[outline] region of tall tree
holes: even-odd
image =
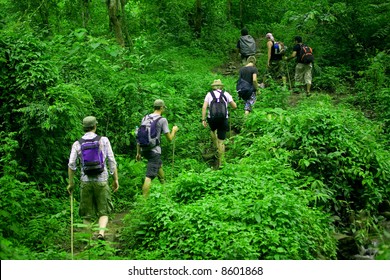
[[[123,47],[130,44],[129,35],[127,29],[126,23],[125,6],[128,0],[106,0],[108,10],[109,18],[109,24],[110,28],[115,34],[116,39],[118,43]]]
[[[91,0],[81,0],[82,8],[82,15],[83,27],[86,28],[87,28],[88,23],[90,19],[90,8],[89,3],[90,5]]]
[[[196,38],[200,38],[201,37],[202,21],[202,5],[201,0],[196,0],[195,15],[195,19],[194,30]]]

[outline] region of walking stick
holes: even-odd
[[[171,176],[171,180],[173,180],[174,164],[175,148],[175,137],[173,140],[172,155],[172,165]]]
[[[74,252],[73,249],[74,249],[73,242],[74,244],[73,235],[73,191],[70,196],[70,206],[71,210],[70,208],[71,214],[71,255],[73,261]]]
[[[291,80],[290,77],[288,65],[288,62],[286,62],[287,75],[288,77],[289,82],[290,90],[292,90]]]

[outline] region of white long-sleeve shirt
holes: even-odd
[[[85,175],[81,168],[81,181],[87,182],[90,181],[96,181],[101,182],[108,181],[108,175],[107,164],[108,162],[109,171],[112,176],[117,167],[117,165],[111,146],[110,142],[108,138],[102,136],[100,140],[100,144],[105,162],[104,171],[97,175],[91,176]],[[81,149],[79,141],[75,141],[72,146],[68,164],[68,167],[73,170],[77,170],[77,159],[81,157]],[[93,132],[88,132],[81,138],[86,139],[93,139],[98,135]]]

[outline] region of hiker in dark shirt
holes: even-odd
[[[104,161],[104,169],[101,173],[94,175],[87,175],[85,171],[81,167],[80,198],[79,214],[83,219],[85,224],[89,224],[96,216],[98,217],[99,231],[97,238],[104,241],[105,235],[105,229],[108,223],[108,215],[113,211],[113,204],[111,198],[111,192],[108,183],[108,178],[109,172],[114,178],[112,186],[112,189],[115,193],[119,187],[117,166],[110,142],[108,138],[102,136],[99,141],[99,149],[101,149]],[[81,146],[80,141],[75,141],[72,146],[68,166],[68,172],[69,176],[67,189],[70,195],[73,193],[74,187],[74,175],[77,168],[77,159],[81,157]],[[96,132],[97,126],[96,118],[92,116],[88,116],[83,119],[83,128],[85,132],[81,139],[90,140],[95,139],[97,136]],[[109,171],[107,170],[106,163],[108,163]]]
[[[256,101],[256,97],[258,89],[258,83],[257,79],[259,72],[258,74],[258,70],[256,67],[256,59],[254,56],[250,56],[247,60],[247,64],[240,69],[239,74],[239,78],[241,78],[250,83],[253,85],[253,92],[249,99],[245,100],[244,99],[245,104],[244,108],[245,112],[245,115],[248,115],[252,110],[253,105]]]
[[[286,62],[283,60],[284,52],[284,47],[283,45],[283,49],[280,49],[281,53],[277,53],[275,47],[278,42],[276,42],[272,34],[271,33],[267,33],[266,35],[267,41],[267,68],[266,67],[267,76],[272,79],[275,80],[282,78],[283,86],[286,87],[286,65],[285,67]]]
[[[237,50],[241,58],[242,64],[245,64],[249,56],[254,56],[256,53],[256,44],[254,38],[250,35],[249,34],[247,29],[243,28],[241,31],[241,35],[237,43]]]
[[[295,57],[296,57],[295,78],[295,86],[304,88],[306,84],[306,94],[310,96],[310,92],[312,83],[312,73],[313,65],[312,63],[306,64],[301,61],[300,52],[301,54],[301,49],[303,44],[302,37],[298,36],[297,35],[294,39],[295,44],[293,48],[293,51],[290,57],[286,58],[287,62]]]

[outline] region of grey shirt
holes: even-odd
[[[157,139],[159,139],[160,144],[161,142],[161,134],[165,134],[170,132],[167,119],[163,117],[158,121],[156,126],[157,132]],[[158,145],[154,147],[150,150],[156,153],[161,154],[161,147],[162,146]],[[161,116],[160,115],[152,113],[153,114],[148,114],[154,119],[156,119]],[[142,148],[141,149],[142,151]]]

